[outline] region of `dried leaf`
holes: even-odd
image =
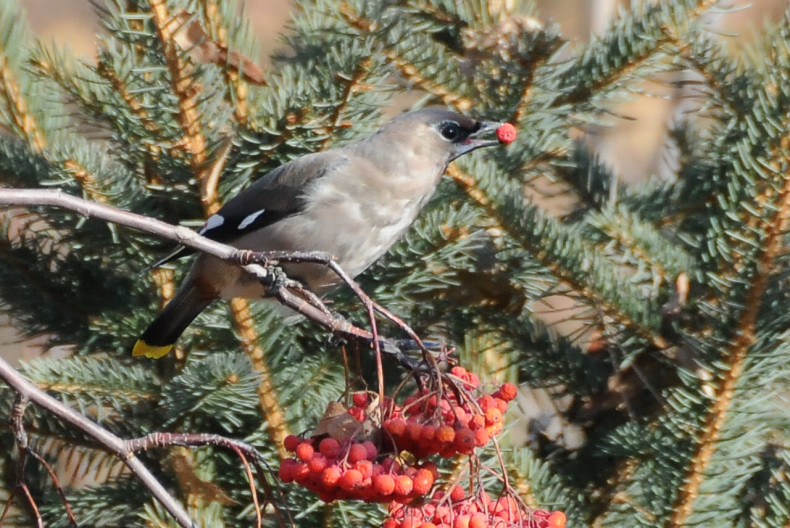
[[[333,419],[334,419],[345,414],[347,409],[341,404],[333,401],[328,404],[323,416],[315,428],[313,435],[318,436],[326,434],[329,434],[329,425]]]

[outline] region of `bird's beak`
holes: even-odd
[[[462,142],[458,144],[456,154],[453,159],[472,151],[481,148],[495,146],[501,143],[495,138],[491,138],[485,137],[493,134],[503,123],[492,121],[479,121],[480,127],[473,132]]]

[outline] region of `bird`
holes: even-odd
[[[256,251],[320,251],[333,255],[342,269],[351,277],[356,277],[383,255],[408,229],[431,197],[451,161],[470,152],[505,142],[487,137],[504,123],[475,119],[436,106],[402,113],[368,137],[343,146],[301,156],[274,169],[229,200],[207,220],[198,233],[207,238],[241,249]],[[201,252],[171,300],[147,328],[133,347],[133,355],[159,358],[166,355],[191,322],[215,299],[239,297],[255,299],[265,297],[265,288],[257,279],[239,267]],[[315,294],[323,295],[339,282],[336,275],[323,264],[284,264],[285,275],[298,281]],[[187,248],[181,247],[154,266],[188,253]]]

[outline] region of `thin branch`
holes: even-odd
[[[78,524],[64,492],[63,487],[54,470],[50,464],[40,455],[28,447],[27,452],[41,464],[48,473],[54,485],[66,511],[69,522],[72,527],[76,528]]]
[[[246,457],[239,449],[234,446],[231,447],[241,460],[244,467],[246,476],[247,476],[250,487],[251,495],[256,515],[256,528],[262,528],[262,513],[259,502],[253,474]]]

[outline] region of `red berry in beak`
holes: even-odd
[[[496,130],[496,136],[499,142],[504,144],[508,144],[514,141],[516,137],[517,133],[516,129],[511,123],[505,123]]]

